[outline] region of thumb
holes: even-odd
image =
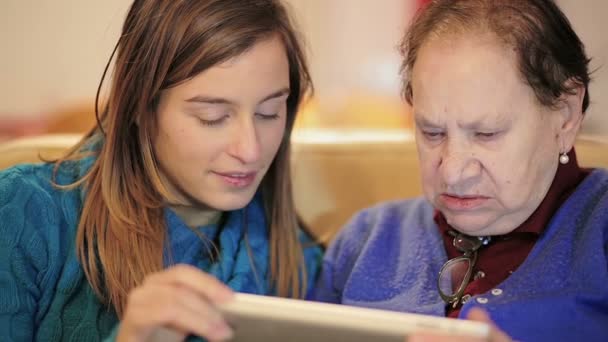
[[[160,328],[154,332],[146,342],[180,342],[185,341],[186,335],[177,331],[167,328]]]
[[[467,319],[488,324],[490,328],[489,340],[495,342],[503,342],[512,341],[512,339],[497,327],[490,317],[486,311],[477,307],[473,307],[467,315]]]
[[[494,325],[490,317],[486,311],[480,308],[476,307],[473,307],[469,312],[467,316],[467,319],[474,321],[482,322],[484,323],[488,323],[493,326],[495,326]]]

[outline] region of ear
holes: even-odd
[[[560,152],[565,153],[569,152],[574,145],[578,133],[581,127],[584,116],[582,108],[583,101],[585,94],[585,89],[583,85],[578,85],[569,93],[563,94],[561,99],[562,105],[559,110],[560,114],[560,126],[558,129],[558,142],[560,145]]]

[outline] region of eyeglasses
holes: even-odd
[[[438,282],[438,288],[441,298],[449,305],[451,304],[454,309],[457,306],[463,295],[465,290],[469,283],[477,260],[479,248],[486,245],[491,241],[491,237],[477,237],[471,236],[451,231],[449,233],[454,236],[453,244],[463,255],[449,260],[443,265],[439,273]]]

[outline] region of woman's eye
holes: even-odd
[[[443,132],[424,131],[422,132],[425,137],[430,140],[437,140],[443,138],[444,134]]]
[[[219,118],[211,120],[207,119],[199,118],[199,119],[203,125],[208,126],[216,126],[222,124],[226,120],[228,116],[223,116]]]
[[[259,118],[263,120],[274,120],[279,118],[279,114],[278,113],[272,114],[259,113],[255,113],[255,115]]]
[[[498,132],[477,132],[476,131],[475,136],[482,139],[490,139],[495,138],[498,134]]]

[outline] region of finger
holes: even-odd
[[[412,336],[406,341],[411,342],[438,342],[442,341],[457,342],[461,342],[474,341],[483,342],[488,340],[497,342],[502,341],[509,341],[508,337],[498,329],[492,321],[487,312],[480,308],[472,308],[467,315],[467,319],[488,324],[490,327],[490,332],[488,338],[476,338],[457,336],[443,335],[435,333],[419,333]]]
[[[130,302],[131,306],[128,319],[132,322],[136,322],[137,330],[155,332],[163,326],[176,332],[178,336],[182,335],[193,334],[210,339],[221,340],[231,337],[232,332],[219,313],[201,296],[187,288],[164,284],[149,284],[137,294],[136,298]]]
[[[154,331],[150,337],[146,339],[146,342],[179,342],[184,341],[187,335],[186,334],[177,332],[177,331],[162,327]]]
[[[435,333],[436,334],[430,333],[415,333],[415,334],[408,336],[405,341],[410,342],[485,342],[488,340],[481,338],[475,338],[459,336],[444,335]]]
[[[197,315],[200,319],[205,321],[212,325],[227,325],[219,310],[209,301],[204,297],[193,291],[187,288],[181,287],[176,287],[173,292],[176,296],[176,300],[182,305],[197,313]]]
[[[209,299],[212,303],[217,304],[225,303],[231,299],[234,294],[231,289],[214,277],[192,266],[180,264],[172,267],[166,270],[149,276],[145,281],[155,283],[168,283],[181,286],[188,288]]]
[[[230,328],[218,314],[212,313],[210,305],[193,305],[193,301],[186,300],[186,296],[182,296],[172,308],[168,308],[163,320],[167,322],[164,325],[175,330],[189,334],[193,334],[210,340],[219,341],[228,339],[232,337],[233,333]]]
[[[172,306],[168,297],[162,293],[166,292],[167,285],[158,285],[157,283],[149,282],[144,285],[135,288],[129,293],[124,315],[122,318],[117,338],[117,341],[158,341],[162,340],[166,337],[170,341],[178,340],[185,338],[186,333],[181,333],[173,332],[177,336],[166,336],[164,332],[158,332],[166,322],[163,318],[163,308]]]
[[[493,322],[485,310],[482,309],[477,307],[473,307],[469,312],[467,316],[467,319],[475,321],[487,323],[493,325],[495,324]]]
[[[487,323],[490,327],[490,333],[489,340],[495,342],[512,341],[510,337],[496,326],[496,325],[492,320],[486,311],[480,308],[474,307],[468,312],[467,319],[480,322]]]

